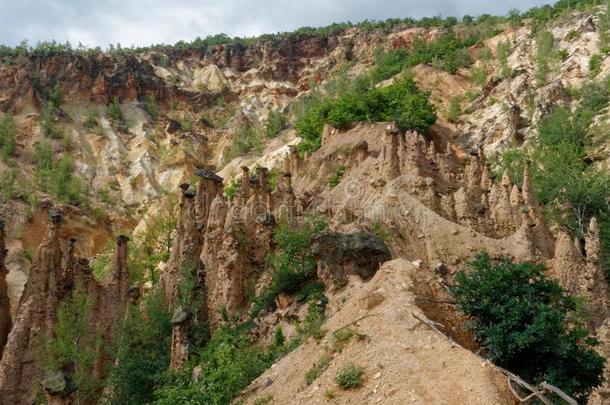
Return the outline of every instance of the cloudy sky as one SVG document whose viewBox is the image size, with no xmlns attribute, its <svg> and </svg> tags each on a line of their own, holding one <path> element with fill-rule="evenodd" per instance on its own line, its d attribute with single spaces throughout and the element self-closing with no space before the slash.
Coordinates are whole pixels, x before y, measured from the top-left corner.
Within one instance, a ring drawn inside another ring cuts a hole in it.
<svg viewBox="0 0 610 405">
<path fill-rule="evenodd" d="M 254 0 L 183 0 L 179 1 L 165 0 L 0 0 L 0 44 L 15 45 L 25 38 L 32 44 L 44 40 L 54 39 L 63 42 L 67 40 L 74 44 L 82 43 L 89 46 L 106 46 L 110 43 L 120 43 L 124 46 L 160 43 L 174 43 L 180 40 L 188 40 L 222 32 L 232 36 L 248 36 L 292 30 L 304 26 L 318 26 L 347 21 L 357 22 L 366 19 L 383 19 L 395 17 L 449 16 L 476 15 L 484 13 L 505 15 L 512 7 L 523 10 L 533 6 L 552 3 L 552 0 L 514 0 L 510 1 L 488 0 Z"/>
</svg>

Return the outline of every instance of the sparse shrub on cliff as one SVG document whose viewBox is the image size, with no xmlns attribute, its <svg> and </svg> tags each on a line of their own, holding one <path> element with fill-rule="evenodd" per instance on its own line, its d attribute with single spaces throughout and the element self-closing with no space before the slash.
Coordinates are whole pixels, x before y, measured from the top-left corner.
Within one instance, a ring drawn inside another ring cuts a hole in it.
<svg viewBox="0 0 610 405">
<path fill-rule="evenodd" d="M 238 156 L 242 156 L 252 152 L 260 152 L 263 146 L 256 129 L 250 125 L 244 124 L 237 128 L 233 137 L 232 143 L 223 153 L 223 162 L 229 162 Z"/>
<path fill-rule="evenodd" d="M 555 48 L 555 41 L 552 33 L 548 31 L 542 31 L 536 37 L 536 48 L 535 61 L 537 65 L 536 78 L 536 83 L 539 88 L 547 84 L 549 75 L 552 71 L 554 67 L 554 63 L 557 56 L 557 52 Z"/>
<path fill-rule="evenodd" d="M 479 88 L 483 88 L 485 85 L 487 81 L 488 72 L 487 71 L 487 65 L 486 63 L 482 63 L 481 65 L 473 67 L 471 70 L 471 76 L 473 81 Z"/>
<path fill-rule="evenodd" d="M 0 173 L 0 192 L 5 200 L 18 199 L 27 202 L 29 201 L 29 197 L 33 194 L 33 188 L 30 182 L 20 172 L 17 168 L 10 167 Z"/>
<path fill-rule="evenodd" d="M 111 121 L 116 127 L 125 132 L 128 128 L 121 107 L 119 100 L 116 96 L 108 106 L 108 114 Z"/>
<path fill-rule="evenodd" d="M 508 66 L 508 58 L 511 45 L 508 40 L 504 41 L 498 43 L 496 50 L 496 55 L 500 68 L 502 77 L 506 79 L 510 77 L 513 73 L 512 69 Z"/>
<path fill-rule="evenodd" d="M 16 128 L 15 123 L 13 117 L 9 114 L 5 114 L 0 120 L 0 156 L 2 160 L 6 161 L 15 153 L 16 147 L 16 143 L 15 139 L 16 135 Z"/>
<path fill-rule="evenodd" d="M 145 98 L 144 107 L 145 110 L 154 122 L 157 118 L 159 114 L 159 108 L 156 101 L 154 96 L 150 95 Z"/>
<path fill-rule="evenodd" d="M 601 70 L 602 58 L 600 54 L 595 54 L 590 57 L 588 65 L 589 69 L 589 71 L 588 75 L 590 79 L 594 79 L 600 72 Z"/>
<path fill-rule="evenodd" d="M 341 165 L 336 168 L 336 169 L 330 177 L 329 176 L 328 183 L 329 187 L 332 188 L 336 187 L 341 181 L 341 180 L 347 169 L 346 165 Z"/>
<path fill-rule="evenodd" d="M 49 100 L 43 107 L 40 117 L 40 123 L 39 123 L 41 131 L 43 134 L 51 138 L 61 138 L 62 133 L 56 126 L 55 104 Z"/>
<path fill-rule="evenodd" d="M 66 155 L 57 159 L 54 151 L 48 143 L 43 142 L 37 145 L 35 149 L 35 162 L 34 175 L 38 185 L 57 199 L 62 202 L 84 207 L 87 208 L 89 204 L 88 192 L 85 187 L 83 180 L 75 174 L 74 166 L 70 157 Z"/>
<path fill-rule="evenodd" d="M 453 123 L 457 122 L 462 112 L 461 109 L 461 103 L 462 97 L 456 96 L 450 98 L 449 103 L 446 114 L 445 114 L 448 121 Z"/>
<path fill-rule="evenodd" d="M 266 127 L 266 136 L 269 138 L 273 138 L 279 134 L 287 125 L 287 120 L 284 114 L 278 111 L 271 110 L 268 117 Z"/>
<path fill-rule="evenodd" d="M 597 342 L 590 337 L 586 325 L 586 319 L 576 299 L 568 295 L 558 283 L 545 275 L 543 266 L 527 262 L 515 263 L 504 257 L 496 265 L 484 251 L 469 263 L 470 271 L 456 274 L 456 283 L 451 292 L 463 312 L 472 318 L 470 325 L 486 354 L 495 363 L 517 374 L 528 382 L 535 383 L 545 381 L 560 388 L 580 401 L 585 401 L 592 389 L 600 385 L 603 380 L 604 359 L 593 349 Z"/>
</svg>

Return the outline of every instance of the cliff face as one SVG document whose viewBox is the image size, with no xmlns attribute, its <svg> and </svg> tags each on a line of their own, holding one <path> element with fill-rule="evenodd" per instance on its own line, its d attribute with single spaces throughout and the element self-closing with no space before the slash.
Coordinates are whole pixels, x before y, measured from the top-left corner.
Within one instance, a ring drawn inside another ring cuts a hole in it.
<svg viewBox="0 0 610 405">
<path fill-rule="evenodd" d="M 164 210 L 163 196 L 177 194 L 179 202 L 171 252 L 165 262 L 155 263 L 165 303 L 174 311 L 170 368 L 180 371 L 189 359 L 194 325 L 205 324 L 213 334 L 228 316 L 248 320 L 249 298 L 270 283 L 266 257 L 273 248 L 273 232 L 281 217 L 297 223 L 309 214 L 327 217 L 332 231 L 313 239 L 319 277 L 329 294 L 329 331 L 351 322 L 370 338 L 333 355 L 330 370 L 354 359 L 366 363 L 366 391 L 344 393 L 338 401 L 432 402 L 453 401 L 505 403 L 512 398 L 500 376 L 465 349 L 457 348 L 427 328 L 427 318 L 445 325 L 444 331 L 469 349 L 477 349 L 472 337 L 461 332 L 462 316 L 447 305 L 418 302 L 418 293 L 441 302 L 448 299 L 444 288 L 472 256 L 483 249 L 493 255 L 546 263 L 549 274 L 570 292 L 583 296 L 591 315 L 590 326 L 603 343 L 599 352 L 610 353 L 608 335 L 610 295 L 600 260 L 602 231 L 593 217 L 582 240 L 574 240 L 546 218 L 532 188 L 530 163 L 524 165 L 521 184 L 513 184 L 508 173 L 495 173 L 490 161 L 508 147 L 529 148 L 537 124 L 555 105 L 570 105 L 569 88 L 584 84 L 590 76 L 588 61 L 598 50 L 599 18 L 593 13 L 577 13 L 550 23 L 549 30 L 567 57 L 555 64 L 547 85 L 534 87 L 536 44 L 528 25 L 515 29 L 506 24 L 500 33 L 466 50 L 489 78 L 482 86 L 474 85 L 472 70 L 461 68 L 452 74 L 430 65 L 417 65 L 410 70 L 419 86 L 429 92 L 440 118 L 425 134 L 400 131 L 394 123 L 356 123 L 345 130 L 324 126 L 321 149 L 301 157 L 294 146 L 299 140 L 290 124 L 274 139 L 259 139 L 260 146 L 236 157 L 228 151 L 244 127 L 263 131 L 271 110 L 293 117 L 292 106 L 316 83 L 323 87 L 342 68 L 350 79 L 373 66 L 375 50 L 413 46 L 415 39 L 434 40 L 446 31 L 438 28 L 414 28 L 392 33 L 354 28 L 335 35 L 294 35 L 248 45 L 233 44 L 198 49 L 109 54 L 99 53 L 34 56 L 0 67 L 0 115 L 13 114 L 16 126 L 16 149 L 12 167 L 33 184 L 22 197 L 1 198 L 0 265 L 0 403 L 29 403 L 43 374 L 35 353 L 41 339 L 53 333 L 58 307 L 79 283 L 93 300 L 93 314 L 108 345 L 128 301 L 150 286 L 129 286 L 128 238 L 117 237 L 109 279 L 96 281 L 88 264 L 112 236 L 132 229 L 135 238 L 151 226 L 153 215 Z M 281 361 L 242 394 L 249 404 L 270 393 L 277 401 L 297 398 L 306 403 L 319 398 L 332 379 L 325 373 L 317 385 L 303 387 L 304 372 L 320 357 L 329 337 L 321 347 L 310 342 Z M 89 204 L 63 204 L 46 219 L 47 209 L 58 197 L 36 181 L 36 145 L 49 144 L 53 155 L 69 155 L 85 185 Z M 254 337 L 268 343 L 277 327 L 295 336 L 294 323 L 306 317 L 304 305 L 286 294 L 276 297 L 276 312 L 263 312 L 254 319 Z M 52 124 L 61 136 L 52 138 L 41 129 L 45 108 L 59 88 L 61 102 L 53 105 Z M 472 91 L 470 100 L 460 99 L 462 114 L 451 122 L 443 118 L 453 97 Z M 485 52 L 496 53 L 505 40 L 511 43 L 505 64 L 481 56 Z M 94 374 L 104 378 L 112 361 L 110 353 L 101 353 Z M 602 58 L 597 78 L 610 74 L 610 58 Z M 48 393 L 50 401 L 70 401 L 69 393 Z M 382 229 L 385 242 L 366 234 Z M 401 376 L 406 363 L 410 378 L 405 384 Z M 26 253 L 37 247 L 30 266 Z M 595 122 L 608 122 L 607 110 Z M 0 161 L 1 174 L 12 168 Z M 442 383 L 431 388 L 428 378 Z M 605 144 L 598 153 L 608 157 Z M 337 293 L 335 285 L 348 285 Z"/>
</svg>

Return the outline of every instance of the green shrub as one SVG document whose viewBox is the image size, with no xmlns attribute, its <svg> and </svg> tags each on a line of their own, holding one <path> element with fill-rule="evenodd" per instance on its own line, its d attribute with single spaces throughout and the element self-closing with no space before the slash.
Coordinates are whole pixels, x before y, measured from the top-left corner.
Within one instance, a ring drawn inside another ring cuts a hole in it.
<svg viewBox="0 0 610 405">
<path fill-rule="evenodd" d="M 29 198 L 33 195 L 34 191 L 32 186 L 28 180 L 22 174 L 17 168 L 12 167 L 5 170 L 0 173 L 0 193 L 4 198 L 6 200 L 19 199 L 25 202 L 29 202 Z"/>
<path fill-rule="evenodd" d="M 403 48 L 392 50 L 385 52 L 381 49 L 376 49 L 374 56 L 374 67 L 370 74 L 370 78 L 374 84 L 390 78 L 401 72 L 401 71 L 407 67 L 406 62 L 409 55 L 407 51 Z"/>
<path fill-rule="evenodd" d="M 58 310 L 54 336 L 46 341 L 42 361 L 46 370 L 51 371 L 69 368 L 72 380 L 78 388 L 75 393 L 77 403 L 89 402 L 95 399 L 97 390 L 101 387 L 101 383 L 94 375 L 94 364 L 99 355 L 101 342 L 101 331 L 97 330 L 92 315 L 92 311 L 94 303 L 82 284 L 77 284 L 74 290 L 61 304 Z"/>
<path fill-rule="evenodd" d="M 535 56 L 537 65 L 536 78 L 536 84 L 540 87 L 548 83 L 548 77 L 553 68 L 553 63 L 556 57 L 555 42 L 554 38 L 551 32 L 547 31 L 542 31 L 536 37 L 536 52 Z"/>
<path fill-rule="evenodd" d="M 455 96 L 450 98 L 448 108 L 446 114 L 445 114 L 448 121 L 453 123 L 457 122 L 462 112 L 461 109 L 461 103 L 462 97 Z"/>
<path fill-rule="evenodd" d="M 586 321 L 575 300 L 566 293 L 557 282 L 546 277 L 543 265 L 536 265 L 528 262 L 515 263 L 504 257 L 498 264 L 494 264 L 488 254 L 483 252 L 469 263 L 470 273 L 461 272 L 456 275 L 456 284 L 451 289 L 453 296 L 464 313 L 473 318 L 470 326 L 489 358 L 497 364 L 514 372 L 527 381 L 535 383 L 545 381 L 560 388 L 580 401 L 584 401 L 591 391 L 602 383 L 605 360 L 593 349 L 597 341 L 588 337 L 590 332 L 585 327 Z"/>
<path fill-rule="evenodd" d="M 355 388 L 361 386 L 363 381 L 364 369 L 360 366 L 353 363 L 349 363 L 340 370 L 337 374 L 335 378 L 336 383 L 343 389 L 348 389 Z"/>
<path fill-rule="evenodd" d="M 83 126 L 88 129 L 93 130 L 94 130 L 99 126 L 98 119 L 98 111 L 96 106 L 94 105 L 93 105 L 88 108 Z"/>
<path fill-rule="evenodd" d="M 316 88 L 308 95 L 303 97 L 294 108 L 295 114 L 295 128 L 302 140 L 298 147 L 302 151 L 313 152 L 320 148 L 323 129 L 325 122 L 337 128 L 347 128 L 353 123 L 359 121 L 396 121 L 402 130 L 415 130 L 423 132 L 436 121 L 435 111 L 426 94 L 419 91 L 412 77 L 406 76 L 388 86 L 380 88 L 371 87 L 371 81 L 362 77 L 353 81 L 352 87 L 333 97 L 324 98 Z"/>
<path fill-rule="evenodd" d="M 485 85 L 487 81 L 487 65 L 484 63 L 479 66 L 473 67 L 471 71 L 471 76 L 473 81 L 479 88 L 483 88 Z"/>
<path fill-rule="evenodd" d="M 287 120 L 284 114 L 278 111 L 271 110 L 268 116 L 266 128 L 266 136 L 269 138 L 273 138 L 279 134 L 287 125 Z"/>
<path fill-rule="evenodd" d="M 56 127 L 55 120 L 56 119 L 55 110 L 56 108 L 54 102 L 48 101 L 50 102 L 45 103 L 40 117 L 40 123 L 39 123 L 41 131 L 43 134 L 51 138 L 61 138 L 62 132 Z"/>
<path fill-rule="evenodd" d="M 242 156 L 252 152 L 260 152 L 262 149 L 262 143 L 256 130 L 256 129 L 249 125 L 240 125 L 237 129 L 233 137 L 232 144 L 224 151 L 223 156 L 224 161 L 228 162 L 239 156 Z"/>
<path fill-rule="evenodd" d="M 590 57 L 589 62 L 589 71 L 588 76 L 590 79 L 594 79 L 600 73 L 601 69 L 601 65 L 603 60 L 601 55 L 599 54 L 595 54 Z"/>
<path fill-rule="evenodd" d="M 0 156 L 2 160 L 6 161 L 15 153 L 16 147 L 16 143 L 15 139 L 16 135 L 16 128 L 15 123 L 13 117 L 9 114 L 5 114 L 0 121 Z"/>
<path fill-rule="evenodd" d="M 316 273 L 316 264 L 310 248 L 310 240 L 313 235 L 325 229 L 328 225 L 323 221 L 316 218 L 309 218 L 299 226 L 295 226 L 283 217 L 275 229 L 273 239 L 277 249 L 270 253 L 267 259 L 271 269 L 272 278 L 271 283 L 258 297 L 254 298 L 254 306 L 249 314 L 254 317 L 263 309 L 270 308 L 275 305 L 275 297 L 281 293 L 301 295 L 300 299 L 305 300 L 309 298 L 320 298 L 319 287 L 311 283 Z"/>
<path fill-rule="evenodd" d="M 501 72 L 502 77 L 507 78 L 511 77 L 513 72 L 512 71 L 508 64 L 508 58 L 511 45 L 509 41 L 503 41 L 498 43 L 496 50 L 496 55 L 500 66 Z"/>
<path fill-rule="evenodd" d="M 200 382 L 193 382 L 190 371 L 186 369 L 179 373 L 167 373 L 156 388 L 154 392 L 155 398 L 154 404 L 161 405 L 188 404 L 208 404 L 212 405 L 229 404 L 238 393 L 270 366 L 275 359 L 275 355 L 251 343 L 248 332 L 250 326 L 246 324 L 236 325 L 227 324 L 220 327 L 202 351 L 199 361 L 202 370 Z"/>
<path fill-rule="evenodd" d="M 306 372 L 306 376 L 305 376 L 307 384 L 310 385 L 319 377 L 324 373 L 330 364 L 331 359 L 329 355 L 325 354 L 318 359 L 318 361 Z"/>
<path fill-rule="evenodd" d="M 154 400 L 154 389 L 157 382 L 161 377 L 169 365 L 170 347 L 172 330 L 171 315 L 163 302 L 163 297 L 159 289 L 155 289 L 144 298 L 143 312 L 136 306 L 129 307 L 125 316 L 120 325 L 116 334 L 115 364 L 107 380 L 112 393 L 111 402 L 117 404 L 137 404 L 148 403 Z"/>
<path fill-rule="evenodd" d="M 110 119 L 113 124 L 121 130 L 125 131 L 127 128 L 126 122 L 123 114 L 119 100 L 116 96 L 108 106 L 108 114 Z"/>
<path fill-rule="evenodd" d="M 153 95 L 148 95 L 144 103 L 144 108 L 153 121 L 157 119 L 159 112 L 159 108 Z"/>
<path fill-rule="evenodd" d="M 71 158 L 67 155 L 56 159 L 55 153 L 49 144 L 43 142 L 35 146 L 35 163 L 34 174 L 37 184 L 61 202 L 87 207 L 89 203 L 88 194 L 83 181 L 75 173 Z"/>
<path fill-rule="evenodd" d="M 341 165 L 337 167 L 337 168 L 329 178 L 328 180 L 328 184 L 330 188 L 334 188 L 335 187 L 340 183 L 343 176 L 347 170 L 347 168 L 345 165 Z"/>
<path fill-rule="evenodd" d="M 599 34 L 598 47 L 601 53 L 605 55 L 609 53 L 610 51 L 610 1 L 605 0 L 601 2 L 606 5 L 605 11 L 599 15 L 598 26 L 597 30 Z"/>
<path fill-rule="evenodd" d="M 579 31 L 574 29 L 570 31 L 569 31 L 565 38 L 565 40 L 570 42 L 575 39 L 579 37 L 581 35 Z"/>
</svg>

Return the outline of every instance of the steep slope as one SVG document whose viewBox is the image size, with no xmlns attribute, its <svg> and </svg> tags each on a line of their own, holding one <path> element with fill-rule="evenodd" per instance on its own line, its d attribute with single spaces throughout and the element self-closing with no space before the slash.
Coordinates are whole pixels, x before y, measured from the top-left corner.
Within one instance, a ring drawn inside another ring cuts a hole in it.
<svg viewBox="0 0 610 405">
<path fill-rule="evenodd" d="M 319 343 L 312 339 L 282 359 L 255 381 L 237 401 L 244 400 L 248 405 L 269 397 L 273 403 L 340 403 L 419 403 L 506 404 L 512 401 L 503 375 L 494 370 L 479 357 L 441 337 L 420 319 L 425 319 L 423 312 L 417 307 L 415 281 L 421 270 L 402 258 L 384 263 L 373 279 L 364 283 L 354 278 L 345 290 L 332 297 L 330 305 L 336 311 L 329 314 L 324 327 L 327 331 L 326 335 Z M 339 370 L 351 363 L 364 367 L 363 384 L 358 389 L 342 390 L 334 380 Z M 317 379 L 308 384 L 305 374 L 322 362 L 323 366 Z M 336 342 L 343 331 L 348 341 Z M 353 335 L 345 334 L 346 330 Z"/>
<path fill-rule="evenodd" d="M 598 350 L 607 356 L 610 295 L 603 265 L 603 229 L 595 216 L 588 217 L 577 237 L 548 214 L 533 190 L 532 163 L 525 161 L 517 173 L 502 172 L 500 154 L 512 147 L 525 152 L 534 147 L 539 125 L 557 105 L 575 107 L 584 84 L 610 75 L 610 60 L 602 48 L 604 8 L 590 8 L 585 11 L 566 11 L 539 28 L 536 21 L 500 21 L 478 41 L 459 43 L 459 57 L 472 61 L 453 68 L 437 56 L 414 61 L 407 58 L 438 39 L 459 37 L 474 29 L 468 22 L 452 28 L 391 26 L 388 30 L 355 27 L 319 34 L 298 34 L 244 43 L 104 53 L 62 52 L 9 57 L 0 69 L 0 117 L 14 117 L 16 148 L 0 165 L 0 216 L 6 219 L 7 289 L 0 279 L 0 355 L 3 344 L 3 325 L 14 323 L 0 365 L 0 392 L 14 404 L 33 399 L 43 375 L 35 350 L 41 335 L 53 336 L 59 304 L 74 290 L 74 280 L 84 277 L 106 345 L 113 341 L 127 301 L 140 310 L 159 284 L 165 306 L 173 311 L 168 367 L 189 375 L 183 382 L 201 394 L 195 365 L 207 348 L 199 345 L 229 324 L 248 325 L 248 342 L 272 348 L 278 329 L 291 341 L 305 341 L 255 380 L 239 397 L 249 403 L 325 402 L 333 396 L 338 403 L 513 403 L 505 378 L 473 352 L 479 349 L 472 336 L 463 330 L 465 319 L 448 300 L 446 290 L 455 275 L 478 252 L 542 263 L 568 292 L 582 296 L 591 315 L 587 326 L 602 340 Z M 383 77 L 370 88 L 386 88 L 409 74 L 435 105 L 439 118 L 425 133 L 399 130 L 395 122 L 352 122 L 340 128 L 324 125 L 318 150 L 300 150 L 295 121 L 310 98 L 333 98 L 371 71 Z M 356 244 L 356 255 L 368 255 L 376 244 L 389 247 L 393 260 L 373 269 L 359 269 L 332 243 L 326 246 L 340 263 L 325 263 L 321 256 L 306 257 L 309 280 L 329 299 L 320 343 L 301 331 L 310 313 L 301 289 L 273 294 L 278 228 L 306 223 L 309 217 L 324 218 L 333 232 L 370 235 L 376 242 Z M 364 367 L 364 382 L 360 389 L 341 390 L 333 379 L 350 362 Z M 591 165 L 606 170 L 610 157 L 607 139 L 600 136 Z M 95 376 L 102 380 L 116 361 L 106 352 L 95 363 Z M 72 402 L 75 393 L 45 388 L 49 400 Z M 65 223 L 50 225 L 43 239 L 51 206 L 59 207 Z M 265 134 L 274 112 L 288 120 L 270 137 Z M 592 117 L 593 126 L 607 126 L 608 108 L 603 108 Z M 604 403 L 608 395 L 607 384 L 592 396 L 591 403 Z M 132 243 L 120 236 L 117 247 L 105 245 L 121 232 L 132 233 Z M 457 347 L 430 328 L 431 323 L 466 348 Z M 318 378 L 308 385 L 306 373 L 321 364 Z M 405 58 L 390 69 L 384 55 Z M 69 157 L 69 164 L 56 166 L 59 157 Z M 94 281 L 88 261 L 100 271 Z M 333 270 L 350 277 L 332 280 Z M 375 275 L 369 282 L 353 274 Z M 71 363 L 56 373 L 71 373 Z M 336 341 L 345 332 L 347 344 Z M 110 388 L 97 392 L 112 397 Z M 544 54 L 544 43 L 555 48 Z M 36 257 L 29 253 L 40 244 Z"/>
</svg>

